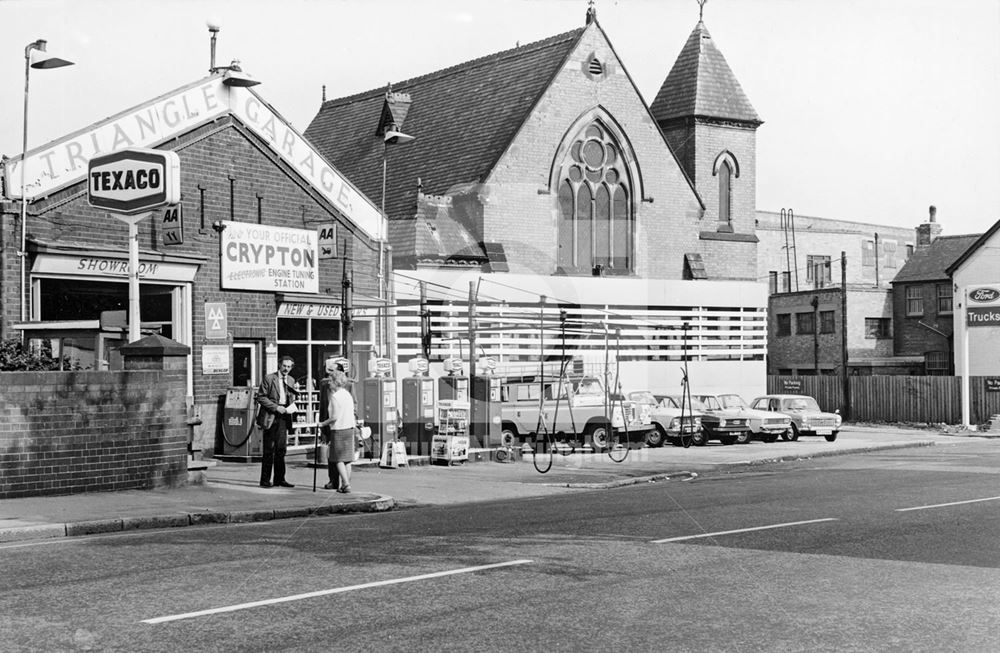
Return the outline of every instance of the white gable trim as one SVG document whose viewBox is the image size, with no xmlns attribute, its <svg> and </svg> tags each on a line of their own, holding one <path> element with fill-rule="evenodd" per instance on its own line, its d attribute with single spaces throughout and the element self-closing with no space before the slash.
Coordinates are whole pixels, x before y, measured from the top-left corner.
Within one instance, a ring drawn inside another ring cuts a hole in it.
<svg viewBox="0 0 1000 653">
<path fill-rule="evenodd" d="M 123 149 L 137 147 L 153 147 L 224 115 L 231 114 L 268 143 L 275 153 L 300 174 L 316 191 L 327 199 L 372 239 L 379 239 L 381 216 L 380 209 L 335 168 L 300 134 L 266 102 L 251 89 L 225 86 L 219 74 L 177 90 L 91 126 L 28 152 L 25 158 L 25 195 L 29 201 L 47 196 L 60 189 L 84 180 L 91 157 Z M 21 199 L 21 157 L 15 157 L 4 166 L 7 198 Z"/>
</svg>

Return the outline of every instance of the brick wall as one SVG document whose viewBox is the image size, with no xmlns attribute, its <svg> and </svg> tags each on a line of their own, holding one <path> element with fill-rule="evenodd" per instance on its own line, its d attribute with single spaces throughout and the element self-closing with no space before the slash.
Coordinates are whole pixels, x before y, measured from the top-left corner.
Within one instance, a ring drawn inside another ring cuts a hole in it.
<svg viewBox="0 0 1000 653">
<path fill-rule="evenodd" d="M 220 235 L 212 228 L 213 222 L 227 220 L 257 223 L 259 195 L 263 225 L 315 230 L 320 224 L 337 223 L 339 252 L 346 246 L 348 274 L 352 274 L 356 306 L 363 306 L 368 298 L 377 297 L 378 246 L 370 241 L 314 189 L 299 177 L 256 135 L 228 116 L 178 137 L 165 148 L 178 152 L 181 162 L 181 203 L 183 211 L 184 244 L 164 246 L 159 211 L 139 223 L 140 257 L 165 256 L 186 257 L 198 267 L 191 290 L 191 303 L 187 317 L 192 329 L 193 400 L 204 422 L 194 430 L 198 446 L 209 456 L 214 450 L 218 425 L 220 398 L 232 382 L 231 374 L 202 374 L 202 345 L 231 344 L 234 338 L 262 345 L 276 341 L 277 293 L 221 289 Z M 29 206 L 28 238 L 56 246 L 126 253 L 128 226 L 88 204 L 84 182 L 77 183 Z M 0 335 L 16 338 L 21 333 L 8 327 L 19 319 L 19 262 L 18 203 L 8 202 L 3 211 L 3 275 L 0 287 L 0 306 L 4 327 Z M 343 258 L 319 260 L 319 300 L 340 302 Z M 224 302 L 227 307 L 229 339 L 205 340 L 205 302 Z M 111 280 L 126 282 L 125 276 Z"/>
<path fill-rule="evenodd" d="M 946 278 L 936 282 L 902 283 L 893 284 L 893 293 L 894 351 L 896 355 L 923 355 L 931 351 L 935 351 L 951 353 L 951 344 L 948 337 L 953 334 L 953 312 L 939 313 L 937 295 L 939 285 L 951 286 L 951 280 Z M 919 314 L 906 315 L 906 294 L 909 287 L 918 287 L 923 301 L 922 310 Z"/>
<path fill-rule="evenodd" d="M 184 358 L 180 357 L 181 364 L 167 369 L 139 369 L 116 372 L 0 372 L 0 498 L 5 498 L 179 486 L 187 481 L 187 450 L 190 428 L 186 423 Z M 136 367 L 157 367 L 140 363 Z"/>
</svg>

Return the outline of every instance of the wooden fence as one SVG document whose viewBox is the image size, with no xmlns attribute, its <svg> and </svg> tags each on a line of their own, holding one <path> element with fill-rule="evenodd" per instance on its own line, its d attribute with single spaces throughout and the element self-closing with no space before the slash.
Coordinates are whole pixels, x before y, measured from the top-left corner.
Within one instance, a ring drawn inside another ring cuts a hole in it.
<svg viewBox="0 0 1000 653">
<path fill-rule="evenodd" d="M 962 420 L 961 376 L 902 376 L 878 375 L 874 376 L 852 376 L 848 378 L 850 406 L 843 399 L 843 378 L 836 376 L 768 376 L 767 387 L 769 393 L 793 393 L 813 396 L 824 410 L 840 409 L 847 420 L 854 422 L 887 422 L 960 424 Z M 989 421 L 992 415 L 1000 414 L 1000 381 L 994 377 L 970 377 L 970 423 L 980 425 Z"/>
</svg>

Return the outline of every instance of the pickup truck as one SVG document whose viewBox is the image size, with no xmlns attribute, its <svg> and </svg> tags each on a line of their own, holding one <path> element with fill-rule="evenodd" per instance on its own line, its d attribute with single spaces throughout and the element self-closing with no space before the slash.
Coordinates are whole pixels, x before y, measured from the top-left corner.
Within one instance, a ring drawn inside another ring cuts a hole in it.
<svg viewBox="0 0 1000 653">
<path fill-rule="evenodd" d="M 635 402 L 606 394 L 600 378 L 595 376 L 584 376 L 574 378 L 535 380 L 505 381 L 501 386 L 501 443 L 510 446 L 537 437 L 539 430 L 539 411 L 541 406 L 543 422 L 542 430 L 548 432 L 557 440 L 572 440 L 587 444 L 596 452 L 612 447 L 617 443 L 644 437 L 645 432 L 653 428 L 648 418 L 644 421 L 640 417 Z"/>
</svg>

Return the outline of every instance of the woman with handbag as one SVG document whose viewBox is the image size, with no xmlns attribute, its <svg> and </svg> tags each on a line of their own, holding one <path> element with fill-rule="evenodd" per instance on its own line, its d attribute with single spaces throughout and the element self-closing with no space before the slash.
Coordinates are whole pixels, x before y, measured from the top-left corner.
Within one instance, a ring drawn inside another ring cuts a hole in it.
<svg viewBox="0 0 1000 653">
<path fill-rule="evenodd" d="M 354 399 L 349 390 L 350 381 L 345 373 L 339 370 L 331 373 L 329 378 L 333 391 L 329 393 L 329 401 L 327 407 L 328 418 L 320 423 L 320 427 L 329 426 L 331 446 L 328 461 L 328 471 L 330 480 L 323 488 L 334 489 L 341 493 L 350 493 L 351 464 L 354 460 L 355 438 L 355 410 Z"/>
</svg>

